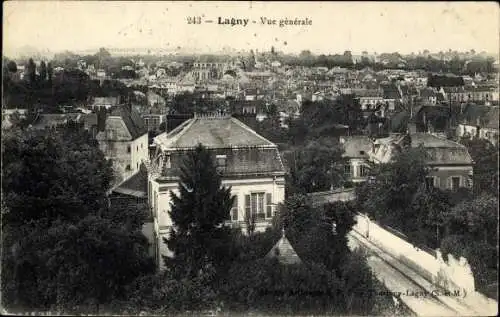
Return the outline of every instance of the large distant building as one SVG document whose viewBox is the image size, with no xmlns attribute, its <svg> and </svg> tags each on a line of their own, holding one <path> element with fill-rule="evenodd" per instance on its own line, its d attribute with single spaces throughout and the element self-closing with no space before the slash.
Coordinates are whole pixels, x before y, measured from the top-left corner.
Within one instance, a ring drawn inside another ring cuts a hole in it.
<svg viewBox="0 0 500 317">
<path fill-rule="evenodd" d="M 169 255 L 168 247 L 163 243 L 163 238 L 167 236 L 172 223 L 169 214 L 171 199 L 168 191 L 178 192 L 178 182 L 184 155 L 200 143 L 210 150 L 222 176 L 222 184 L 231 188 L 231 193 L 236 197 L 235 202 L 228 221 L 228 225 L 234 225 L 246 228 L 245 218 L 253 214 L 256 220 L 255 230 L 260 231 L 270 226 L 277 204 L 283 202 L 285 191 L 285 172 L 277 146 L 260 135 L 238 120 L 229 116 L 222 115 L 196 116 L 186 121 L 168 133 L 164 133 L 156 137 L 153 142 L 156 147 L 156 152 L 149 175 L 148 188 L 148 197 L 154 220 L 154 233 L 156 244 L 157 255 Z M 161 256 L 157 256 L 159 266 L 162 266 Z"/>
</svg>

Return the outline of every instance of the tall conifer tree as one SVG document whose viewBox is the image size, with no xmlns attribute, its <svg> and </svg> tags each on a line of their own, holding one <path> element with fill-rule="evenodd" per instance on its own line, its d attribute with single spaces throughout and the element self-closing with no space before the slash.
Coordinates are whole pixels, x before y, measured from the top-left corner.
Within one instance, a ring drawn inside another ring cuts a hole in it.
<svg viewBox="0 0 500 317">
<path fill-rule="evenodd" d="M 222 186 L 220 177 L 209 151 L 200 144 L 192 151 L 187 153 L 181 172 L 179 183 L 179 195 L 170 192 L 172 202 L 170 214 L 173 224 L 169 239 L 163 239 L 173 254 L 172 258 L 164 257 L 166 265 L 174 271 L 177 276 L 195 277 L 209 266 L 219 271 L 229 263 L 231 252 L 231 229 L 224 225 L 224 221 L 228 219 L 235 198 L 231 196 L 230 189 Z"/>
</svg>

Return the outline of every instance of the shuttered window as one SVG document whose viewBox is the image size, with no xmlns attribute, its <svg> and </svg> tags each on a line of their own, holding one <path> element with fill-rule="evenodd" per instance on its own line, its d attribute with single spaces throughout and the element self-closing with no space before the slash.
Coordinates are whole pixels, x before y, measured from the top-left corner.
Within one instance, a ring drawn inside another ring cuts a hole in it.
<svg viewBox="0 0 500 317">
<path fill-rule="evenodd" d="M 234 200 L 232 209 L 231 210 L 231 220 L 236 221 L 238 220 L 238 196 L 234 196 Z"/>
<path fill-rule="evenodd" d="M 251 207 L 250 202 L 251 200 L 250 195 L 245 195 L 245 217 L 248 218 L 250 216 L 251 212 Z"/>
<path fill-rule="evenodd" d="M 272 218 L 273 216 L 273 210 L 272 195 L 271 193 L 267 193 L 266 196 L 266 205 L 267 203 L 266 210 L 266 218 Z"/>
</svg>

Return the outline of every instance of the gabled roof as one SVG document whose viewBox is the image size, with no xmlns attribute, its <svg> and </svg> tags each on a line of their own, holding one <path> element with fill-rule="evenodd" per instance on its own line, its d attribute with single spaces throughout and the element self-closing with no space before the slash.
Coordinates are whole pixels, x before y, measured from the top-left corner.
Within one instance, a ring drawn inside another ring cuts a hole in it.
<svg viewBox="0 0 500 317">
<path fill-rule="evenodd" d="M 302 261 L 286 237 L 283 230 L 283 234 L 280 239 L 267 254 L 266 257 L 271 258 L 277 258 L 280 263 L 285 265 L 294 264 L 298 264 L 302 263 Z"/>
<path fill-rule="evenodd" d="M 112 109 L 111 116 L 117 116 L 121 117 L 124 122 L 127 129 L 131 135 L 132 139 L 136 139 L 141 136 L 142 136 L 148 132 L 144 124 L 143 120 L 138 113 L 133 107 L 123 106 Z"/>
<path fill-rule="evenodd" d="M 188 120 L 170 132 L 161 134 L 154 139 L 154 142 L 164 149 L 187 149 L 194 148 L 200 143 L 209 148 L 246 147 L 268 147 L 275 148 L 276 145 L 258 134 L 240 121 L 235 118 L 228 116 L 204 116 L 206 117 L 195 116 L 195 118 Z"/>
</svg>

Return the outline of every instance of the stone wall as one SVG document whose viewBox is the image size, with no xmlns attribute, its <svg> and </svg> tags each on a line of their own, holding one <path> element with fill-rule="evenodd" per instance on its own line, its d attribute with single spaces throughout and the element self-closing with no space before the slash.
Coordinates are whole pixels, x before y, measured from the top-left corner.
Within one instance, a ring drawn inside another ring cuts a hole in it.
<svg viewBox="0 0 500 317">
<path fill-rule="evenodd" d="M 364 215 L 356 215 L 357 224 L 352 229 L 362 235 L 375 245 L 384 251 L 405 264 L 414 270 L 429 281 L 446 289 L 452 292 L 458 289 L 465 290 L 469 295 L 475 292 L 474 278 L 470 266 L 465 258 L 456 259 L 450 254 L 445 262 L 438 249 L 435 256 L 415 246 L 401 237 L 396 235 L 385 229 Z"/>
</svg>

